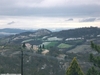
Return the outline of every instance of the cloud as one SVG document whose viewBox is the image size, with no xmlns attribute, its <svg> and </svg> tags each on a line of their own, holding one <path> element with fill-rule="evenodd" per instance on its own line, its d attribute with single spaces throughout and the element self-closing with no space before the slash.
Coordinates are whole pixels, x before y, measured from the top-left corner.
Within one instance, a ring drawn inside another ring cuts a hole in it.
<svg viewBox="0 0 100 75">
<path fill-rule="evenodd" d="M 73 21 L 75 19 L 72 18 L 67 19 L 69 20 L 64 20 L 67 21 Z"/>
<path fill-rule="evenodd" d="M 83 19 L 78 22 L 93 22 L 97 19 L 95 18 L 89 18 L 87 19 Z"/>
<path fill-rule="evenodd" d="M 0 9 L 1 10 L 3 11 L 0 11 L 0 15 L 13 16 L 37 16 L 52 17 L 85 17 L 83 16 L 87 17 L 85 16 L 90 17 L 100 17 L 100 13 L 99 15 L 100 12 L 99 8 L 100 6 L 96 5 L 93 6 L 89 5 L 87 6 L 83 6 L 69 7 L 57 7 L 43 8 L 36 8 L 38 7 L 32 8 L 29 7 L 25 8 L 26 7 L 20 8 L 16 8 L 2 9 L 4 8 Z"/>
<path fill-rule="evenodd" d="M 39 17 L 35 16 L 37 17 L 29 16 L 7 16 L 5 20 L 0 20 L 0 29 L 3 28 L 13 28 L 28 29 L 35 29 L 46 28 L 50 29 L 48 28 L 70 28 L 85 27 L 96 26 L 100 27 L 100 21 L 92 22 L 81 22 L 80 24 L 79 19 L 83 19 L 81 18 L 74 18 L 73 16 L 73 19 L 75 20 L 66 22 L 65 20 L 72 18 L 70 17 Z M 14 21 L 16 23 L 9 25 L 6 24 Z M 1 23 L 2 22 L 4 23 Z"/>
<path fill-rule="evenodd" d="M 100 0 L 83 0 L 85 1 L 79 0 L 0 0 L 0 15 L 13 16 L 44 16 L 48 17 L 48 16 L 52 17 L 56 16 L 54 17 L 62 17 L 73 16 L 71 17 L 76 16 L 76 17 L 83 16 L 88 16 L 93 17 L 93 16 L 97 17 L 100 16 L 100 9 L 99 11 L 100 7 Z"/>
<path fill-rule="evenodd" d="M 15 23 L 14 21 L 7 23 L 7 25 L 11 25 Z"/>
<path fill-rule="evenodd" d="M 66 7 L 73 6 L 86 5 L 100 5 L 100 0 L 1 0 L 0 3 L 3 7 L 9 6 L 10 8 L 10 6 L 19 7 L 57 7 L 60 6 L 58 7 L 64 6 L 62 7 L 68 6 Z"/>
<path fill-rule="evenodd" d="M 99 20 L 100 20 L 100 18 L 96 19 Z"/>
</svg>

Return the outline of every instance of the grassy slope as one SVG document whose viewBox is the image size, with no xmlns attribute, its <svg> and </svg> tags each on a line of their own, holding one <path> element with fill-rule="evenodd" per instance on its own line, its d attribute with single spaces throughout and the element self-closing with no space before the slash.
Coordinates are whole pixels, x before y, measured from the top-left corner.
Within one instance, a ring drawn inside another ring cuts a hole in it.
<svg viewBox="0 0 100 75">
<path fill-rule="evenodd" d="M 68 44 L 62 43 L 58 45 L 58 48 L 69 48 L 73 46 Z"/>
<path fill-rule="evenodd" d="M 91 52 L 95 54 L 96 52 L 91 49 L 90 45 L 80 45 L 75 48 L 66 52 L 70 53 L 91 53 Z"/>
<path fill-rule="evenodd" d="M 46 44 L 46 48 L 54 47 L 58 42 L 50 42 L 47 46 Z"/>
</svg>

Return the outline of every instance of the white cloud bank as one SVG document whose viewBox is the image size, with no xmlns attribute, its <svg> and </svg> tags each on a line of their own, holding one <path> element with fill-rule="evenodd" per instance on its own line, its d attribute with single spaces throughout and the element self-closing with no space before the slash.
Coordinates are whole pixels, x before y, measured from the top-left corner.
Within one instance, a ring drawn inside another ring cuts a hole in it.
<svg viewBox="0 0 100 75">
<path fill-rule="evenodd" d="M 51 29 L 60 29 L 58 28 L 65 29 L 71 28 L 84 27 L 96 26 L 100 27 L 100 21 L 98 21 L 98 20 L 94 22 L 89 22 L 91 21 L 87 22 L 80 22 L 78 21 L 83 19 L 81 18 L 73 18 L 75 19 L 70 21 L 69 19 L 71 18 L 65 18 L 61 17 L 63 18 L 59 17 L 9 17 L 1 21 L 0 22 L 0 28 L 6 28 L 4 27 L 9 28 L 13 28 L 28 29 L 38 29 L 42 28 Z M 11 23 L 9 26 L 8 23 Z"/>
</svg>

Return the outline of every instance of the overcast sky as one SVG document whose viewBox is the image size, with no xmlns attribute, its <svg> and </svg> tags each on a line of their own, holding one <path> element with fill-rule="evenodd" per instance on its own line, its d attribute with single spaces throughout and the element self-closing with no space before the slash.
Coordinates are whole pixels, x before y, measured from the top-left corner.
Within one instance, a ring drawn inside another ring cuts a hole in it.
<svg viewBox="0 0 100 75">
<path fill-rule="evenodd" d="M 51 29 L 60 28 L 65 28 L 65 29 L 69 28 L 86 27 L 95 26 L 100 27 L 100 0 L 0 0 L 0 28 L 16 28 L 29 29 L 33 29 L 46 28 L 48 29 L 53 28 Z"/>
</svg>

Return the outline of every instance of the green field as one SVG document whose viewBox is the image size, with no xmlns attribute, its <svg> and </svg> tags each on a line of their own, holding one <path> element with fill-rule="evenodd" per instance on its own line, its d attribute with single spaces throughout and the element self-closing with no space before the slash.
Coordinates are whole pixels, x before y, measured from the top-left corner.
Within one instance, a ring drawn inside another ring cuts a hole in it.
<svg viewBox="0 0 100 75">
<path fill-rule="evenodd" d="M 54 47 L 58 42 L 50 42 L 47 46 L 46 44 L 46 48 Z"/>
<path fill-rule="evenodd" d="M 58 48 L 69 48 L 73 46 L 68 44 L 62 43 L 58 45 Z"/>
</svg>

